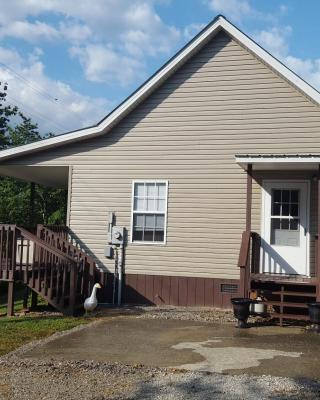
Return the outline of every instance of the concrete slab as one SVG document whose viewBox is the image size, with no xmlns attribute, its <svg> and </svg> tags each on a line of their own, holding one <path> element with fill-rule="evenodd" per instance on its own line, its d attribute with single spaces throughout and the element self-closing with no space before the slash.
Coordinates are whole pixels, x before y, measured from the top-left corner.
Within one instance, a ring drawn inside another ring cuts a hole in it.
<svg viewBox="0 0 320 400">
<path fill-rule="evenodd" d="M 242 374 L 283 376 L 297 378 L 320 379 L 319 357 L 320 351 L 320 335 L 305 332 L 300 328 L 263 327 L 240 330 L 229 325 L 219 325 L 188 321 L 140 319 L 135 317 L 119 317 L 105 320 L 98 324 L 90 325 L 84 329 L 59 338 L 24 354 L 23 357 L 46 359 L 50 358 L 70 360 L 92 360 L 100 362 L 118 362 L 130 364 L 142 364 L 150 366 L 186 368 L 184 369 L 235 374 Z"/>
</svg>

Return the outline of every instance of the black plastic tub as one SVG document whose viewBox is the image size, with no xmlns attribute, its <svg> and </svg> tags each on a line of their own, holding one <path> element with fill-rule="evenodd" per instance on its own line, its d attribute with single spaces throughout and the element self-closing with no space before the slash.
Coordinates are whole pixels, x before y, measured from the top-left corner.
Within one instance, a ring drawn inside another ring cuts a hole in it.
<svg viewBox="0 0 320 400">
<path fill-rule="evenodd" d="M 232 297 L 231 302 L 233 305 L 233 309 L 235 318 L 237 318 L 238 322 L 237 326 L 240 328 L 246 328 L 248 327 L 247 322 L 250 312 L 250 305 L 253 301 L 249 298 L 233 298 Z"/>
<path fill-rule="evenodd" d="M 313 303 L 308 303 L 308 307 L 310 320 L 311 324 L 311 329 L 315 332 L 320 333 L 320 302 L 311 302 Z"/>
</svg>

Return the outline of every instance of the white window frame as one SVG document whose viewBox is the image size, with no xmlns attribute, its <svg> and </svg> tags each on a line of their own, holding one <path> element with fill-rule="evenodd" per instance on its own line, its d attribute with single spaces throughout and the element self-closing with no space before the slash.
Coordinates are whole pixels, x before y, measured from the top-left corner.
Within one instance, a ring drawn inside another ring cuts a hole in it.
<svg viewBox="0 0 320 400">
<path fill-rule="evenodd" d="M 168 202 L 168 188 L 169 184 L 168 180 L 148 179 L 144 179 L 146 180 L 140 179 L 142 180 L 132 180 L 131 207 L 131 221 L 130 244 L 139 245 L 166 245 L 167 235 L 167 224 Z M 156 211 L 146 211 L 142 212 L 134 211 L 134 191 L 136 183 L 149 183 L 164 184 L 166 185 L 165 192 L 165 207 L 164 211 L 154 212 Z M 164 215 L 164 239 L 162 242 L 154 241 L 156 242 L 150 241 L 133 241 L 133 219 L 134 213 L 147 214 L 157 214 Z"/>
</svg>

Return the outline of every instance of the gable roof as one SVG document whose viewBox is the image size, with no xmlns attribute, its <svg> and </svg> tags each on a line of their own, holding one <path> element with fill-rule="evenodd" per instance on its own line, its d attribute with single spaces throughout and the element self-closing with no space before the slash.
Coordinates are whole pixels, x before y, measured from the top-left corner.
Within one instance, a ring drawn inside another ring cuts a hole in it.
<svg viewBox="0 0 320 400">
<path fill-rule="evenodd" d="M 13 158 L 70 143 L 95 137 L 105 133 L 109 131 L 123 118 L 147 97 L 182 65 L 196 53 L 218 33 L 223 30 L 254 54 L 303 93 L 312 101 L 320 106 L 320 93 L 314 88 L 279 61 L 226 19 L 223 15 L 219 15 L 164 65 L 134 92 L 117 107 L 96 125 L 89 127 L 69 132 L 47 139 L 33 143 L 1 151 L 0 152 L 0 161 Z"/>
</svg>

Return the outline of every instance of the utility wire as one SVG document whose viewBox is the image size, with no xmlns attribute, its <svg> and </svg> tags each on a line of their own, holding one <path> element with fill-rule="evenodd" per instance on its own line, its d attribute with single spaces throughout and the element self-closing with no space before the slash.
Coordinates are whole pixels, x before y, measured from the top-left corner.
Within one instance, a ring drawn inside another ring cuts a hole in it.
<svg viewBox="0 0 320 400">
<path fill-rule="evenodd" d="M 0 65 L 1 65 L 5 68 L 10 71 L 17 76 L 17 78 L 27 84 L 30 88 L 43 97 L 47 100 L 49 100 L 58 107 L 63 108 L 62 104 L 59 101 L 59 99 L 52 96 L 44 89 L 35 83 L 27 79 L 20 74 L 4 63 L 0 61 Z M 76 117 L 76 116 L 71 113 L 69 115 L 78 125 L 79 121 Z"/>
<path fill-rule="evenodd" d="M 45 90 L 38 85 L 33 82 L 30 81 L 14 70 L 10 67 L 5 64 L 6 63 L 0 62 L 0 66 L 1 65 L 5 68 L 10 71 L 14 74 L 21 80 L 25 83 L 31 88 L 39 94 L 43 96 L 49 100 L 55 103 L 58 101 L 58 98 L 56 98 L 51 95 Z"/>
<path fill-rule="evenodd" d="M 9 98 L 15 103 L 17 103 L 22 107 L 22 111 L 25 109 L 27 109 L 27 114 L 30 114 L 31 116 L 40 118 L 48 122 L 53 126 L 60 131 L 62 131 L 60 133 L 67 131 L 68 130 L 47 117 L 40 113 L 34 110 L 30 111 L 30 107 L 25 106 L 25 105 L 18 100 L 9 95 L 6 97 Z M 10 105 L 14 107 L 14 104 L 10 104 Z M 28 109 L 29 107 L 29 111 Z"/>
</svg>

